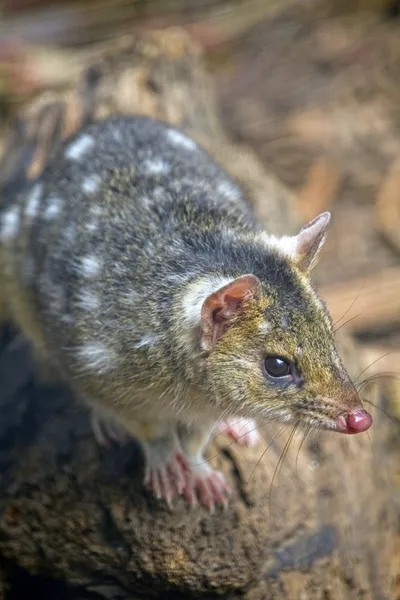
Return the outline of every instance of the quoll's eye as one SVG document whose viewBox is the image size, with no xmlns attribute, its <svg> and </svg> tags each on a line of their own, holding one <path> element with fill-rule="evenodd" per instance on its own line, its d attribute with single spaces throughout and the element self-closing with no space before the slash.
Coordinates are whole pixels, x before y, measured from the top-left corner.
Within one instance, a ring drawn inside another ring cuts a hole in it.
<svg viewBox="0 0 400 600">
<path fill-rule="evenodd" d="M 291 375 L 291 364 L 285 359 L 279 356 L 270 356 L 265 358 L 264 363 L 265 372 L 269 378 L 274 379 L 284 378 Z"/>
</svg>

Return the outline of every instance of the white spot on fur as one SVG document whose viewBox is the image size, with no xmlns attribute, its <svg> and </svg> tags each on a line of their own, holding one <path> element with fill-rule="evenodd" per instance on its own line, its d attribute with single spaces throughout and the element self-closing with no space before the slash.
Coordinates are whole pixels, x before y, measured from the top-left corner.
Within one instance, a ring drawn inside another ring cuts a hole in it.
<svg viewBox="0 0 400 600">
<path fill-rule="evenodd" d="M 27 198 L 25 206 L 25 213 L 30 219 L 36 216 L 39 210 L 41 197 L 43 188 L 42 184 L 36 183 L 32 188 L 30 193 Z"/>
<path fill-rule="evenodd" d="M 49 220 L 53 219 L 59 215 L 62 209 L 63 203 L 60 197 L 56 196 L 50 196 L 48 200 L 46 208 L 43 215 L 44 219 Z"/>
<path fill-rule="evenodd" d="M 229 181 L 223 181 L 217 185 L 217 192 L 223 195 L 226 199 L 234 201 L 238 201 L 241 197 L 241 193 L 239 189 L 235 185 Z"/>
<path fill-rule="evenodd" d="M 73 160 L 77 160 L 83 156 L 87 151 L 93 147 L 94 143 L 94 138 L 86 134 L 78 138 L 73 142 L 69 145 L 64 155 L 69 159 Z"/>
<path fill-rule="evenodd" d="M 20 226 L 20 210 L 19 206 L 14 206 L 6 211 L 1 217 L 0 239 L 5 240 L 9 240 L 15 237 L 18 233 Z"/>
<path fill-rule="evenodd" d="M 117 362 L 117 357 L 115 352 L 104 343 L 97 341 L 93 341 L 82 346 L 77 349 L 78 358 L 84 363 L 86 367 L 95 372 L 102 374 L 113 370 Z"/>
<path fill-rule="evenodd" d="M 284 330 L 286 330 L 289 324 L 287 317 L 283 316 L 282 315 L 280 322 L 281 328 Z"/>
<path fill-rule="evenodd" d="M 99 185 L 101 181 L 100 177 L 94 176 L 90 176 L 92 177 L 86 177 L 83 182 L 82 185 L 82 189 L 86 194 L 90 194 L 95 192 Z"/>
<path fill-rule="evenodd" d="M 170 167 L 167 162 L 160 159 L 156 159 L 154 160 L 146 160 L 143 164 L 145 170 L 148 174 L 155 175 L 160 175 L 169 173 Z"/>
<path fill-rule="evenodd" d="M 83 290 L 79 293 L 77 301 L 77 305 L 84 310 L 89 312 L 98 310 L 101 304 L 99 296 L 94 292 L 90 290 Z"/>
<path fill-rule="evenodd" d="M 135 346 L 136 350 L 137 349 L 144 347 L 153 347 L 157 340 L 157 336 L 154 334 L 147 334 L 142 337 L 142 338 Z"/>
<path fill-rule="evenodd" d="M 100 216 L 104 214 L 104 209 L 102 206 L 98 205 L 91 206 L 90 213 L 94 216 Z"/>
<path fill-rule="evenodd" d="M 85 226 L 86 230 L 92 232 L 97 230 L 98 226 L 98 219 L 92 219 L 86 223 Z"/>
<path fill-rule="evenodd" d="M 299 356 L 301 356 L 303 354 L 303 350 L 301 346 L 298 346 L 296 351 L 296 355 Z"/>
<path fill-rule="evenodd" d="M 93 255 L 90 255 L 83 258 L 79 267 L 79 272 L 86 278 L 91 279 L 96 277 L 100 274 L 101 270 L 101 263 L 97 257 Z"/>
<path fill-rule="evenodd" d="M 60 321 L 65 324 L 67 325 L 71 325 L 75 322 L 73 316 L 69 314 L 65 314 L 61 317 Z"/>
<path fill-rule="evenodd" d="M 271 331 L 272 327 L 270 323 L 266 322 L 261 323 L 258 328 L 259 330 L 262 334 L 267 334 Z"/>
<path fill-rule="evenodd" d="M 75 223 L 71 223 L 67 225 L 67 226 L 64 233 L 64 237 L 66 242 L 71 244 L 75 241 L 77 230 Z"/>
<path fill-rule="evenodd" d="M 181 146 L 189 150 L 194 150 L 198 147 L 196 142 L 181 132 L 173 129 L 168 129 L 167 136 L 170 142 L 177 146 Z"/>
<path fill-rule="evenodd" d="M 141 204 L 147 207 L 150 206 L 150 201 L 149 197 L 144 195 L 139 197 L 138 200 Z"/>
</svg>

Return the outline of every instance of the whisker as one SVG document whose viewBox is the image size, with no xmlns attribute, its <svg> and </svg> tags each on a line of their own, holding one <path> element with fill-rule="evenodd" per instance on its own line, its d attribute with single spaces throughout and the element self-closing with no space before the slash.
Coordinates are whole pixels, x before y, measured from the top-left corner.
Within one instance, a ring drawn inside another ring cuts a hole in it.
<svg viewBox="0 0 400 600">
<path fill-rule="evenodd" d="M 221 435 L 226 433 L 230 428 L 233 424 L 233 426 L 239 424 L 243 419 L 244 418 L 240 418 L 235 423 L 231 424 L 209 440 L 205 446 L 205 447 L 209 444 L 214 441 Z M 214 429 L 218 422 L 217 420 L 215 427 L 214 425 Z M 253 429 L 253 430 L 257 429 L 258 426 Z M 222 421 L 222 418 L 220 418 L 219 421 Z M 237 439 L 239 439 L 244 436 L 241 436 Z"/>
<path fill-rule="evenodd" d="M 381 379 L 390 379 L 398 381 L 400 381 L 400 377 L 398 373 L 390 372 L 381 372 L 383 373 L 374 374 L 367 378 L 361 382 L 355 384 L 355 387 L 359 390 L 361 390 L 368 385 L 368 384 L 377 382 Z"/>
<path fill-rule="evenodd" d="M 360 313 L 348 319 L 338 327 L 332 330 L 335 335 L 342 327 L 346 326 L 346 325 L 362 315 L 362 313 Z"/>
<path fill-rule="evenodd" d="M 284 461 L 286 457 L 288 450 L 290 446 L 299 423 L 299 421 L 297 421 L 294 426 L 286 442 L 277 464 L 275 468 L 273 476 L 271 481 L 269 499 L 269 508 L 271 513 L 271 501 L 274 481 L 280 466 Z"/>
<path fill-rule="evenodd" d="M 383 355 L 376 359 L 369 365 L 360 372 L 355 379 L 356 382 L 371 366 L 372 366 L 382 359 L 394 352 L 390 351 L 388 352 L 383 354 Z"/>
<path fill-rule="evenodd" d="M 361 286 L 359 291 L 354 299 L 348 308 L 342 316 L 342 317 L 333 323 L 333 327 L 334 329 L 336 325 L 347 315 L 358 299 L 360 295 L 363 288 L 364 288 L 365 282 L 363 282 Z"/>
<path fill-rule="evenodd" d="M 296 458 L 295 467 L 296 476 L 298 476 L 298 461 L 301 450 L 313 426 L 309 425 L 305 432 L 302 440 L 298 449 Z"/>
<path fill-rule="evenodd" d="M 397 419 L 393 417 L 388 413 L 381 407 L 368 399 L 362 398 L 363 402 L 364 402 L 371 405 L 375 408 L 381 412 L 391 421 L 398 427 L 400 427 L 400 425 Z"/>
<path fill-rule="evenodd" d="M 284 426 L 270 441 L 263 452 L 262 453 L 256 464 L 252 470 L 249 477 L 247 481 L 247 485 L 248 484 L 256 469 L 268 450 L 272 445 L 277 438 L 286 431 L 287 431 L 287 426 Z"/>
<path fill-rule="evenodd" d="M 234 444 L 240 439 L 249 433 L 247 432 L 240 436 L 236 439 L 231 440 L 227 446 L 227 448 L 228 448 Z M 214 459 L 215 458 L 220 454 L 218 453 L 207 459 L 202 462 L 197 464 L 196 466 L 207 463 Z M 260 427 L 260 425 L 256 425 L 250 432 L 254 431 Z M 219 434 L 212 439 L 216 439 L 220 434 Z M 272 441 L 275 439 L 274 437 Z M 223 433 L 225 432 L 220 432 Z"/>
</svg>

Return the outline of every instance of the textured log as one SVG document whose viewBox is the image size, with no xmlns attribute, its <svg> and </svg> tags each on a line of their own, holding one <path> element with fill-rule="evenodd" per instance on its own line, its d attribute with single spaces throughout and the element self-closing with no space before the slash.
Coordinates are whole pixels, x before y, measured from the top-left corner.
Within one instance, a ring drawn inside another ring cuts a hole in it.
<svg viewBox="0 0 400 600">
<path fill-rule="evenodd" d="M 394 541 L 390 526 L 392 522 L 391 456 L 387 451 L 385 422 L 377 419 L 371 441 L 365 435 L 348 440 L 334 434 L 315 435 L 303 444 L 301 434 L 290 448 L 282 469 L 279 461 L 291 431 L 283 432 L 278 425 L 265 426 L 265 442 L 253 450 L 239 449 L 220 436 L 209 447 L 209 460 L 224 472 L 234 491 L 228 511 L 209 515 L 202 507 L 190 512 L 183 500 L 178 502 L 173 513 L 142 490 L 142 461 L 136 445 L 100 451 L 92 438 L 87 412 L 65 389 L 40 383 L 24 341 L 5 326 L 0 349 L 0 555 L 32 574 L 49 574 L 75 588 L 77 599 L 90 592 L 104 598 L 186 598 L 245 597 L 249 600 L 298 598 L 338 600 L 344 598 L 387 598 L 391 575 L 399 572 L 391 563 Z M 265 224 L 278 233 L 291 232 L 298 225 L 289 194 L 283 186 L 263 170 L 254 156 L 231 144 L 220 127 L 210 85 L 202 69 L 199 53 L 179 30 L 121 42 L 121 46 L 85 70 L 81 83 L 60 95 L 46 95 L 29 107 L 11 130 L 0 170 L 3 197 L 16 192 L 24 178 L 34 177 L 44 166 L 49 149 L 89 118 L 101 118 L 109 114 L 138 112 L 157 116 L 181 125 L 220 159 L 243 184 Z M 356 348 L 346 339 L 342 350 L 353 376 L 362 369 Z"/>
</svg>

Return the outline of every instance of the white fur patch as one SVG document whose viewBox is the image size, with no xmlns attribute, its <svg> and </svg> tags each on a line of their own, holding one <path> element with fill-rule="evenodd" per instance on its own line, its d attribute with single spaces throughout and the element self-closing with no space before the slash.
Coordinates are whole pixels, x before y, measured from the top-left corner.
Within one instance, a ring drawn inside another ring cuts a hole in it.
<svg viewBox="0 0 400 600">
<path fill-rule="evenodd" d="M 233 201 L 238 201 L 241 197 L 241 193 L 239 189 L 235 185 L 229 181 L 223 181 L 217 185 L 217 192 L 223 195 L 227 199 Z"/>
<path fill-rule="evenodd" d="M 284 236 L 279 238 L 273 235 L 271 235 L 263 231 L 257 238 L 269 248 L 274 248 L 281 252 L 286 256 L 290 258 L 295 259 L 297 254 L 297 236 Z"/>
<path fill-rule="evenodd" d="M 170 142 L 172 142 L 174 145 L 183 147 L 189 150 L 194 150 L 198 147 L 196 142 L 181 132 L 173 129 L 168 129 L 167 136 Z"/>
<path fill-rule="evenodd" d="M 286 316 L 282 316 L 280 320 L 280 323 L 282 330 L 286 330 L 287 329 L 289 325 L 289 321 Z"/>
<path fill-rule="evenodd" d="M 86 222 L 85 226 L 86 230 L 92 232 L 97 230 L 98 228 L 98 223 L 99 225 L 98 219 L 91 219 L 90 221 Z"/>
<path fill-rule="evenodd" d="M 64 324 L 68 325 L 72 325 L 75 321 L 73 316 L 69 314 L 64 314 L 60 319 L 60 321 Z"/>
<path fill-rule="evenodd" d="M 25 206 L 25 215 L 30 218 L 34 218 L 38 214 L 43 187 L 41 183 L 36 183 L 32 188 L 27 198 Z"/>
<path fill-rule="evenodd" d="M 94 216 L 101 216 L 103 213 L 104 215 L 104 209 L 102 206 L 98 205 L 92 205 L 90 209 L 90 213 Z"/>
<path fill-rule="evenodd" d="M 47 202 L 47 205 L 43 214 L 44 219 L 51 220 L 58 216 L 62 210 L 63 202 L 60 197 L 56 196 L 50 196 Z"/>
<path fill-rule="evenodd" d="M 77 160 L 82 157 L 85 153 L 93 147 L 95 142 L 94 138 L 89 135 L 84 134 L 69 145 L 64 155 L 69 159 L 73 160 Z"/>
<path fill-rule="evenodd" d="M 20 210 L 19 206 L 14 206 L 6 211 L 3 215 L 0 215 L 1 222 L 0 231 L 0 239 L 5 240 L 9 240 L 13 238 L 18 234 L 20 227 L 21 222 L 20 215 Z"/>
<path fill-rule="evenodd" d="M 100 177 L 94 176 L 90 176 L 92 177 L 86 177 L 83 182 L 82 185 L 82 189 L 86 194 L 90 194 L 95 192 L 99 185 L 101 181 Z"/>
<path fill-rule="evenodd" d="M 72 244 L 75 240 L 77 232 L 77 228 L 75 224 L 73 223 L 69 223 L 71 224 L 68 224 L 64 232 L 64 237 L 66 242 Z"/>
<path fill-rule="evenodd" d="M 115 352 L 104 343 L 97 341 L 92 341 L 82 346 L 77 349 L 78 358 L 84 363 L 86 367 L 95 372 L 100 374 L 109 372 L 116 366 L 117 360 L 117 356 Z"/>
<path fill-rule="evenodd" d="M 165 174 L 169 173 L 170 169 L 169 164 L 161 159 L 155 159 L 153 160 L 146 160 L 143 164 L 146 173 L 153 175 L 158 175 Z"/>
<path fill-rule="evenodd" d="M 135 348 L 138 349 L 144 347 L 153 347 L 157 340 L 157 336 L 154 334 L 150 333 L 143 336 L 141 340 L 135 345 Z"/>
<path fill-rule="evenodd" d="M 204 302 L 208 296 L 229 283 L 234 280 L 231 278 L 215 276 L 201 279 L 189 285 L 182 302 L 183 314 L 183 319 L 187 327 L 194 327 L 200 324 L 201 310 Z"/>
<path fill-rule="evenodd" d="M 78 296 L 77 305 L 84 310 L 90 312 L 95 311 L 99 309 L 101 304 L 99 296 L 94 292 L 90 290 L 81 290 Z"/>
<path fill-rule="evenodd" d="M 91 279 L 96 277 L 100 274 L 101 270 L 101 262 L 96 256 L 92 255 L 88 255 L 82 259 L 79 268 L 79 272 L 86 278 Z"/>
<path fill-rule="evenodd" d="M 267 322 L 264 322 L 258 326 L 259 331 L 263 334 L 268 334 L 271 330 L 271 324 Z"/>
</svg>

